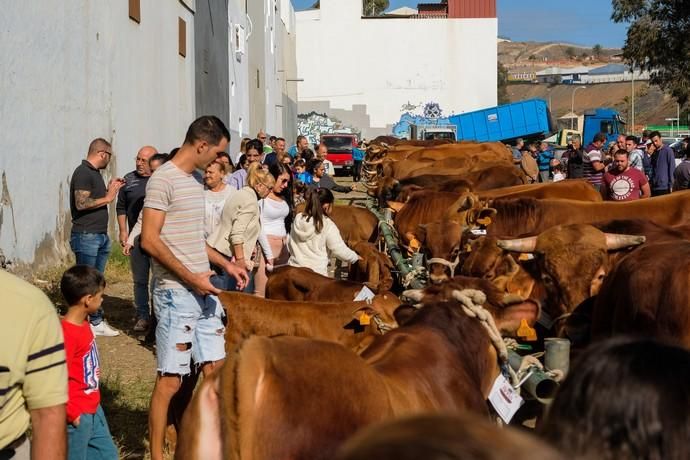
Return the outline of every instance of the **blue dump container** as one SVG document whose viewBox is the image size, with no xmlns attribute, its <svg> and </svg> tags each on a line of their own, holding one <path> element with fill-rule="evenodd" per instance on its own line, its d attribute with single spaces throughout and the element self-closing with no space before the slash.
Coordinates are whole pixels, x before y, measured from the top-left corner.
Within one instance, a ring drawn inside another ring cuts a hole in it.
<svg viewBox="0 0 690 460">
<path fill-rule="evenodd" d="M 546 101 L 539 99 L 530 99 L 523 101 L 456 115 L 449 117 L 450 122 L 457 126 L 457 140 L 471 140 L 481 142 L 497 141 L 508 142 L 518 138 L 532 139 L 547 137 L 553 132 L 550 113 Z"/>
</svg>

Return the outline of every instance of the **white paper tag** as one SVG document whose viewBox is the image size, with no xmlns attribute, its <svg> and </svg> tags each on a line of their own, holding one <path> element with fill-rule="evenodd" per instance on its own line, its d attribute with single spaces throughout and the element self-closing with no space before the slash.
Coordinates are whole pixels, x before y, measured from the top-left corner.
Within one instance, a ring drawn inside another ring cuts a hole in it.
<svg viewBox="0 0 690 460">
<path fill-rule="evenodd" d="M 523 399 L 501 373 L 499 374 L 494 383 L 488 398 L 489 401 L 503 421 L 508 424 L 514 415 L 524 402 Z"/>
<path fill-rule="evenodd" d="M 371 299 L 375 296 L 375 293 L 368 288 L 367 286 L 363 286 L 363 287 L 357 294 L 353 300 L 356 301 L 363 301 Z"/>
<path fill-rule="evenodd" d="M 486 229 L 473 229 L 469 231 L 474 235 L 486 235 L 487 233 Z"/>
</svg>

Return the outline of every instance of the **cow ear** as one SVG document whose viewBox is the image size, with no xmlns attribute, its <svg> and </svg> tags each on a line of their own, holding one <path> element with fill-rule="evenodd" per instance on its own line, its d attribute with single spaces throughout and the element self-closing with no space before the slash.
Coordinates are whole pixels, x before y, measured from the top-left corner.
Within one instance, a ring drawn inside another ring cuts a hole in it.
<svg viewBox="0 0 690 460">
<path fill-rule="evenodd" d="M 515 335 L 523 319 L 532 327 L 537 320 L 539 315 L 539 306 L 533 301 L 526 300 L 526 301 L 520 303 L 516 303 L 505 307 L 496 317 L 496 324 L 500 331 L 507 333 L 510 335 Z"/>
<path fill-rule="evenodd" d="M 478 201 L 477 197 L 473 194 L 468 192 L 460 196 L 453 205 L 451 209 L 453 213 L 459 213 L 471 209 Z"/>
<path fill-rule="evenodd" d="M 399 326 L 402 326 L 409 321 L 419 313 L 419 309 L 411 305 L 400 305 L 393 313 L 394 317 Z"/>
<path fill-rule="evenodd" d="M 417 240 L 423 245 L 426 240 L 426 235 L 427 225 L 423 224 L 419 224 L 417 228 L 417 232 L 416 235 L 414 235 Z"/>
<path fill-rule="evenodd" d="M 388 207 L 392 209 L 396 212 L 400 212 L 404 207 L 406 203 L 392 201 L 388 200 L 387 203 Z"/>
<path fill-rule="evenodd" d="M 476 222 L 481 225 L 487 226 L 491 224 L 492 221 L 495 217 L 497 213 L 497 210 L 493 208 L 483 208 L 477 213 Z"/>
</svg>

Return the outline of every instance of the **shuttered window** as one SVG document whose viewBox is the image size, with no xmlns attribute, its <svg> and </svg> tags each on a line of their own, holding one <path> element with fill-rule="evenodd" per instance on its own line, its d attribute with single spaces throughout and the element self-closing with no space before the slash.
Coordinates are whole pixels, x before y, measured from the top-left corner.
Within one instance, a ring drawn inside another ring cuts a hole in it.
<svg viewBox="0 0 690 460">
<path fill-rule="evenodd" d="M 178 41 L 179 39 L 178 48 L 179 56 L 186 57 L 187 40 L 186 39 L 186 22 L 182 18 L 178 18 L 178 35 L 179 33 Z"/>
<path fill-rule="evenodd" d="M 141 17 L 140 0 L 129 0 L 129 18 L 136 22 L 136 23 L 140 23 L 141 21 Z"/>
</svg>

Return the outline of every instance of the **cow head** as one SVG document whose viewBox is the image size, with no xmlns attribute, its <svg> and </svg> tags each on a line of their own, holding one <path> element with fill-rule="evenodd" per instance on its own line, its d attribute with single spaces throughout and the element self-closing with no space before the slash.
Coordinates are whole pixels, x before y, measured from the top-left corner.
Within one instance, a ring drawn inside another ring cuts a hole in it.
<svg viewBox="0 0 690 460">
<path fill-rule="evenodd" d="M 394 268 L 392 262 L 388 256 L 378 251 L 373 243 L 363 242 L 359 241 L 353 246 L 353 250 L 359 254 L 362 259 L 351 266 L 349 280 L 363 283 L 375 292 L 380 292 L 385 291 L 391 288 L 393 284 L 392 272 Z"/>
<path fill-rule="evenodd" d="M 523 266 L 516 261 L 516 257 L 498 247 L 496 237 L 479 237 L 464 245 L 462 256 L 463 263 L 460 270 L 461 275 L 482 278 L 490 281 L 500 290 L 505 293 L 523 298 L 533 297 L 533 292 L 535 285 L 535 279 Z"/>
<path fill-rule="evenodd" d="M 492 220 L 496 214 L 496 210 L 492 208 L 488 207 L 479 200 L 478 196 L 470 192 L 465 192 L 460 196 L 456 202 L 447 209 L 446 214 L 446 219 L 453 220 L 463 223 L 469 230 L 489 226 Z"/>
<path fill-rule="evenodd" d="M 463 231 L 461 224 L 453 220 L 444 220 L 439 222 L 434 222 L 427 224 L 419 225 L 417 231 L 416 238 L 421 244 L 425 251 L 429 279 L 432 283 L 437 284 L 447 280 L 455 275 L 456 268 L 459 262 L 461 239 Z"/>
<path fill-rule="evenodd" d="M 397 179 L 390 177 L 380 177 L 376 180 L 375 185 L 367 185 L 367 194 L 372 197 L 378 199 L 379 207 L 382 208 L 386 208 L 389 201 L 397 201 L 398 194 L 400 193 L 400 184 Z"/>
<path fill-rule="evenodd" d="M 476 278 L 457 276 L 441 284 L 430 286 L 423 290 L 410 290 L 403 293 L 404 297 L 424 305 L 433 304 L 432 303 L 452 300 L 454 291 L 466 289 L 475 289 L 484 292 L 487 300 L 484 306 L 493 316 L 499 330 L 507 335 L 515 336 L 522 320 L 526 321 L 529 325 L 533 325 L 539 316 L 540 308 L 537 302 L 530 299 L 520 299 L 515 296 L 506 295 L 488 281 Z"/>
<path fill-rule="evenodd" d="M 343 327 L 348 328 L 353 328 L 355 332 L 363 332 L 365 329 L 370 331 L 369 337 L 361 341 L 355 352 L 359 353 L 368 347 L 374 339 L 376 335 L 382 335 L 389 331 L 398 327 L 396 320 L 395 312 L 401 303 L 397 296 L 387 290 L 375 296 L 364 306 L 357 308 L 352 314 L 352 321 Z"/>
<path fill-rule="evenodd" d="M 551 312 L 559 317 L 565 317 L 584 301 L 597 294 L 609 269 L 608 252 L 638 245 L 645 241 L 644 236 L 625 235 L 605 233 L 589 225 L 577 224 L 565 226 L 557 226 L 545 231 L 538 236 L 511 240 L 498 240 L 498 246 L 509 251 L 533 254 L 536 259 L 539 275 L 547 293 L 547 303 Z"/>
</svg>

